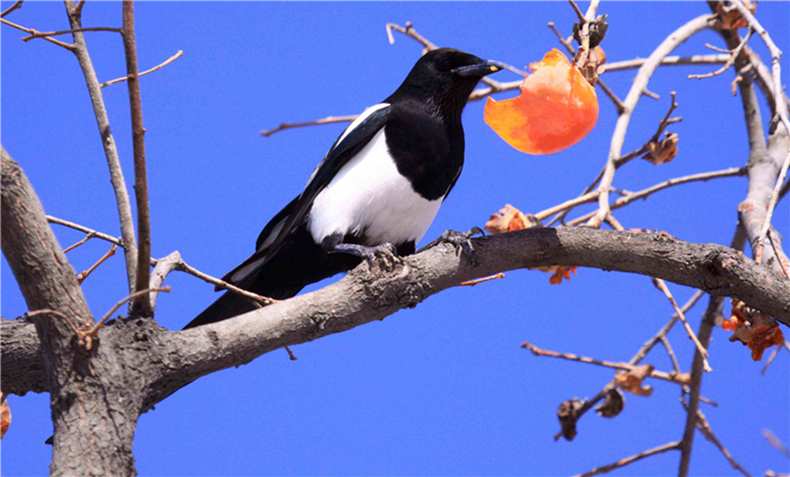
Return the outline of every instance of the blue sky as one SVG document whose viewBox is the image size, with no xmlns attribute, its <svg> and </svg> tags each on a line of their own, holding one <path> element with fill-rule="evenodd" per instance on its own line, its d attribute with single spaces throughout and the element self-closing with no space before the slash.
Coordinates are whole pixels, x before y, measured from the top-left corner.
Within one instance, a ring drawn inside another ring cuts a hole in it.
<svg viewBox="0 0 790 477">
<path fill-rule="evenodd" d="M 208 376 L 179 391 L 140 419 L 134 448 L 140 475 L 564 475 L 578 473 L 681 437 L 685 418 L 676 385 L 655 381 L 651 398 L 628 395 L 624 412 L 612 421 L 591 413 L 582 419 L 574 442 L 555 441 L 557 405 L 571 397 L 593 397 L 612 376 L 611 370 L 533 356 L 518 345 L 526 339 L 540 347 L 615 361 L 625 361 L 670 318 L 672 308 L 646 277 L 582 269 L 569 283 L 550 287 L 547 275 L 536 271 L 511 271 L 504 280 L 449 290 L 382 321 L 292 348 L 299 360 L 291 362 L 284 351 L 272 352 L 247 365 Z M 576 17 L 566 3 L 276 3 L 143 2 L 136 6 L 136 31 L 140 69 L 148 69 L 183 49 L 184 57 L 141 80 L 150 188 L 154 257 L 178 250 L 189 264 L 218 277 L 252 253 L 258 232 L 299 190 L 344 126 L 334 125 L 282 132 L 267 139 L 258 134 L 280 123 L 356 113 L 390 95 L 420 55 L 420 45 L 399 34 L 390 46 L 383 25 L 408 21 L 433 42 L 523 67 L 559 45 L 546 23 L 552 20 L 566 33 Z M 20 42 L 21 32 L 2 26 L 2 144 L 25 169 L 48 213 L 115 235 L 120 234 L 100 140 L 78 64 L 69 52 L 43 41 Z M 464 173 L 426 236 L 430 240 L 446 229 L 468 230 L 507 203 L 533 213 L 574 197 L 596 176 L 606 158 L 617 111 L 602 95 L 599 122 L 591 134 L 578 145 L 552 156 L 528 156 L 514 151 L 483 123 L 483 102 L 469 104 L 464 115 L 467 149 Z M 653 134 L 674 90 L 684 121 L 669 128 L 680 135 L 679 154 L 671 164 L 657 167 L 639 159 L 617 173 L 614 186 L 634 191 L 672 177 L 744 165 L 748 153 L 741 101 L 729 93 L 733 72 L 702 81 L 686 80 L 686 74 L 710 72 L 716 66 L 660 68 L 649 85 L 662 99 L 642 98 L 628 130 L 624 152 L 637 148 Z M 746 349 L 727 340 L 729 332 L 715 330 L 703 394 L 720 405 L 702 407 L 719 439 L 750 472 L 788 471 L 788 461 L 761 437 L 764 427 L 790 443 L 790 398 L 788 352 L 782 352 L 764 377 Z M 684 240 L 728 244 L 734 230 L 737 204 L 745 197 L 746 179 L 736 178 L 674 188 L 617 212 L 625 227 L 664 230 Z M 609 14 L 610 27 L 604 45 L 610 62 L 646 56 L 678 25 L 708 11 L 705 3 L 603 2 L 599 12 Z M 52 449 L 42 443 L 51 433 L 47 395 L 9 396 L 14 421 L 2 444 L 4 476 L 47 474 Z M 157 318 L 164 327 L 179 329 L 217 297 L 209 284 L 175 273 L 167 278 L 174 291 L 160 297 Z M 115 255 L 82 285 L 92 310 L 99 316 L 127 294 L 122 255 Z M 131 191 L 132 155 L 127 89 L 121 83 L 102 90 Z M 125 75 L 122 43 L 116 34 L 97 32 L 86 37 L 100 82 Z M 7 19 L 41 31 L 68 29 L 63 4 L 28 2 Z M 697 434 L 692 466 L 693 475 L 732 475 L 736 473 L 713 446 Z M 758 16 L 781 48 L 788 52 L 788 3 L 760 2 Z M 120 3 L 88 2 L 83 13 L 83 26 L 121 26 Z M 679 455 L 670 452 L 630 466 L 619 475 L 666 475 L 676 473 Z M 6 262 L 2 263 L 2 316 L 17 317 L 27 310 Z M 68 254 L 77 272 L 85 269 L 109 248 L 104 242 L 93 240 Z M 718 35 L 705 31 L 677 50 L 684 55 L 712 53 L 703 44 L 723 45 Z M 684 370 L 690 366 L 693 347 L 679 326 L 669 334 Z M 624 99 L 636 71 L 606 74 L 606 82 Z M 777 209 L 774 224 L 786 236 L 790 231 L 787 201 Z M 646 361 L 663 370 L 672 369 L 664 350 L 657 348 Z M 63 247 L 80 240 L 81 234 L 55 226 Z M 694 290 L 669 285 L 678 300 L 684 302 Z M 688 315 L 696 330 L 704 301 Z M 751 43 L 767 62 L 766 48 L 755 37 Z M 787 54 L 783 61 L 784 85 L 790 75 Z M 516 76 L 504 71 L 493 78 L 512 81 Z"/>
</svg>

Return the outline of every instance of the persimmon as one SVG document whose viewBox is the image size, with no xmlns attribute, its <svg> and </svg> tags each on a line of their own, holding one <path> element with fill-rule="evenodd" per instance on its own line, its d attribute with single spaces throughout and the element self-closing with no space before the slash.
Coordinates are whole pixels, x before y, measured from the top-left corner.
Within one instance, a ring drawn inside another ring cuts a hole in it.
<svg viewBox="0 0 790 477">
<path fill-rule="evenodd" d="M 520 87 L 521 92 L 518 97 L 506 100 L 496 101 L 489 97 L 485 107 L 485 121 L 502 139 L 518 150 L 530 154 L 551 154 L 565 149 L 575 144 L 585 137 L 595 126 L 598 115 L 598 104 L 595 88 L 586 80 L 575 66 L 570 64 L 566 56 L 557 49 L 553 49 L 545 55 L 542 61 L 530 65 L 530 70 L 534 72 L 526 78 Z"/>
</svg>

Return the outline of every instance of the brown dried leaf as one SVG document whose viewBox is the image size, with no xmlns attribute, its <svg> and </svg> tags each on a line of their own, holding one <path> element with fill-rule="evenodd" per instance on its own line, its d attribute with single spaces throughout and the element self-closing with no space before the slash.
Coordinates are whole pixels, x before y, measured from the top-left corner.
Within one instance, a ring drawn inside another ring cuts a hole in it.
<svg viewBox="0 0 790 477">
<path fill-rule="evenodd" d="M 677 134 L 667 132 L 665 138 L 660 141 L 651 141 L 647 146 L 649 152 L 642 157 L 656 165 L 664 164 L 672 161 L 677 154 L 678 150 L 678 143 L 679 139 Z"/>
<path fill-rule="evenodd" d="M 753 352 L 751 353 L 753 361 L 760 361 L 766 349 L 773 346 L 782 346 L 784 339 L 782 331 L 777 324 L 772 325 L 762 325 L 755 327 L 752 331 L 752 336 L 748 343 L 748 347 Z"/>
<path fill-rule="evenodd" d="M 631 371 L 627 373 L 615 375 L 615 380 L 617 385 L 624 390 L 634 394 L 647 397 L 651 395 L 653 391 L 652 387 L 648 385 L 642 386 L 643 379 L 651 374 L 654 369 L 655 368 L 650 364 L 637 366 Z"/>
<path fill-rule="evenodd" d="M 11 419 L 11 413 L 6 398 L 2 397 L 2 393 L 0 393 L 0 399 L 2 399 L 2 405 L 0 405 L 0 439 L 2 439 L 8 429 L 10 425 Z"/>
<path fill-rule="evenodd" d="M 533 216 L 523 214 L 521 211 L 509 204 L 508 204 L 498 212 L 491 216 L 485 226 L 485 230 L 492 234 L 503 233 L 537 227 L 541 226 L 540 222 Z"/>
<path fill-rule="evenodd" d="M 570 281 L 571 271 L 575 275 L 577 274 L 575 266 L 553 266 L 551 267 L 540 267 L 536 268 L 536 269 L 546 273 L 552 273 L 552 275 L 549 279 L 549 283 L 553 285 L 561 284 L 563 279 Z"/>
<path fill-rule="evenodd" d="M 765 350 L 772 346 L 781 346 L 784 341 L 783 333 L 774 319 L 756 310 L 749 308 L 741 301 L 733 298 L 731 301 L 732 305 L 731 318 L 722 322 L 722 328 L 733 332 L 729 339 L 731 342 L 738 341 L 747 346 L 751 351 L 753 361 L 760 361 Z"/>
<path fill-rule="evenodd" d="M 730 30 L 748 27 L 748 23 L 734 7 L 727 7 L 722 2 L 717 3 L 717 13 L 721 19 L 719 23 L 721 29 Z M 743 3 L 753 15 L 755 13 L 757 5 L 757 0 L 743 0 Z"/>
<path fill-rule="evenodd" d="M 557 415 L 561 425 L 561 432 L 554 436 L 556 441 L 560 436 L 564 437 L 567 441 L 572 441 L 577 434 L 576 427 L 576 422 L 579 417 L 578 412 L 586 402 L 578 398 L 573 398 L 573 399 L 565 401 L 558 407 Z"/>
<path fill-rule="evenodd" d="M 622 412 L 625 402 L 625 397 L 620 389 L 614 388 L 606 394 L 604 402 L 597 406 L 596 405 L 595 411 L 603 417 L 614 418 Z"/>
</svg>

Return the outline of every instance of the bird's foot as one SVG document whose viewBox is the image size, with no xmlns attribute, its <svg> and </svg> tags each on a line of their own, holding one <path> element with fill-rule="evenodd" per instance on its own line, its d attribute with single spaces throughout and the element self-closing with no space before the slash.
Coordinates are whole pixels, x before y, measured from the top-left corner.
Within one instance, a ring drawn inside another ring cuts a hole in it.
<svg viewBox="0 0 790 477">
<path fill-rule="evenodd" d="M 418 250 L 418 253 L 444 243 L 453 245 L 459 253 L 463 251 L 466 257 L 468 265 L 477 265 L 474 256 L 474 248 L 471 239 L 474 235 L 485 235 L 484 231 L 478 227 L 473 227 L 472 229 L 464 233 L 452 230 L 445 231 L 440 237 Z"/>
<path fill-rule="evenodd" d="M 401 259 L 398 254 L 396 247 L 390 243 L 384 243 L 371 247 L 355 244 L 338 244 L 332 249 L 330 253 L 343 253 L 352 255 L 363 258 L 367 261 L 369 267 L 372 267 L 377 258 L 381 261 L 383 269 L 390 271 L 394 269 L 396 264 L 400 263 Z"/>
</svg>

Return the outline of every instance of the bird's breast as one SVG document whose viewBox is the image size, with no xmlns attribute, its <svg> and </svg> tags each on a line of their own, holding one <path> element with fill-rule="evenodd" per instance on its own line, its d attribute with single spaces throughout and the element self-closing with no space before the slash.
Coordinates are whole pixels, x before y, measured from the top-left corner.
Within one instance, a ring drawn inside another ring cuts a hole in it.
<svg viewBox="0 0 790 477">
<path fill-rule="evenodd" d="M 389 152 L 384 130 L 382 130 L 350 161 L 341 169 L 325 189 L 316 196 L 309 215 L 308 224 L 312 236 L 318 244 L 326 237 L 335 234 L 353 234 L 365 237 L 365 245 L 375 245 L 387 242 L 394 244 L 420 240 L 434 219 L 443 199 L 428 200 L 416 193 L 409 179 L 400 174 Z"/>
</svg>

